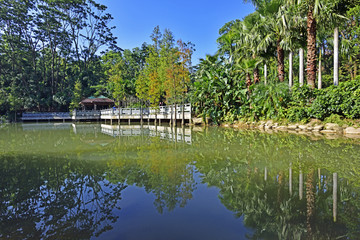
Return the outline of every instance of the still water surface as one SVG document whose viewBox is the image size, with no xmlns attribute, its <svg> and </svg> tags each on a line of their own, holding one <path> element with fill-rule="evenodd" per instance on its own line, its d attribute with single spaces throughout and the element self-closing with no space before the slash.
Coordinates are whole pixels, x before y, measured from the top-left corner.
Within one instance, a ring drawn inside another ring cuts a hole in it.
<svg viewBox="0 0 360 240">
<path fill-rule="evenodd" d="M 255 131 L 236 131 L 232 129 L 211 128 L 205 129 L 189 129 L 148 126 L 119 126 L 84 124 L 67 124 L 26 124 L 0 126 L 0 239 L 305 239 L 360 239 L 360 141 L 348 139 L 331 140 L 324 138 L 316 139 L 284 133 L 268 134 Z"/>
</svg>

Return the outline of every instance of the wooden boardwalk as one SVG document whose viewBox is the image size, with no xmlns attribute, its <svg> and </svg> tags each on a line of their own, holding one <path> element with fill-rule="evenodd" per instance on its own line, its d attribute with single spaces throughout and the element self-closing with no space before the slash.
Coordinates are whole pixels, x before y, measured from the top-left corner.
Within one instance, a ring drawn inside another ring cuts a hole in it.
<svg viewBox="0 0 360 240">
<path fill-rule="evenodd" d="M 49 112 L 45 113 L 31 112 L 26 112 L 22 114 L 22 121 L 92 121 L 109 120 L 112 125 L 113 120 L 126 120 L 130 121 L 135 120 L 139 121 L 144 120 L 149 121 L 158 120 L 160 124 L 162 120 L 170 122 L 170 121 L 175 119 L 183 121 L 183 123 L 191 121 L 191 104 L 186 104 L 177 106 L 175 112 L 175 106 L 160 106 L 156 108 L 142 108 L 144 109 L 136 108 L 114 108 L 102 110 L 101 111 L 91 110 L 83 111 L 75 110 L 72 112 Z"/>
<path fill-rule="evenodd" d="M 72 120 L 72 118 L 69 112 L 48 112 L 44 113 L 34 112 L 30 113 L 26 112 L 22 114 L 21 120 L 24 121 L 61 121 Z"/>
<path fill-rule="evenodd" d="M 161 120 L 169 121 L 174 119 L 187 121 L 190 122 L 191 118 L 191 104 L 181 105 L 177 106 L 175 112 L 175 106 L 171 105 L 172 106 L 160 106 L 157 108 L 142 108 L 144 109 L 136 108 L 129 108 L 111 109 L 101 110 L 101 120 L 110 120 L 111 123 L 114 120 L 141 120 L 141 119 L 149 121 L 152 120 L 159 120 L 161 123 Z"/>
<path fill-rule="evenodd" d="M 72 120 L 75 121 L 95 121 L 93 120 L 97 121 L 101 120 L 101 111 L 97 110 L 90 110 L 82 111 L 74 110 L 72 113 Z"/>
</svg>

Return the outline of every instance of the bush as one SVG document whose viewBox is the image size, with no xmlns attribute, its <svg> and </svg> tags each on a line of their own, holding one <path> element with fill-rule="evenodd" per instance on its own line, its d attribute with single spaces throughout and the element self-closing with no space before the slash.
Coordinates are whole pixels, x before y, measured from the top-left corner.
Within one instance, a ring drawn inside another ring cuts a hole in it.
<svg viewBox="0 0 360 240">
<path fill-rule="evenodd" d="M 285 114 L 285 110 L 290 99 L 288 84 L 284 83 L 278 83 L 272 84 L 272 83 L 267 85 L 261 84 L 253 85 L 250 101 L 251 106 L 250 110 L 252 115 L 255 119 L 271 119 L 282 118 Z"/>
<path fill-rule="evenodd" d="M 324 122 L 327 123 L 336 123 L 340 125 L 342 125 L 343 121 L 343 117 L 337 114 L 332 114 L 332 115 L 326 118 L 325 118 Z"/>
<path fill-rule="evenodd" d="M 290 99 L 287 110 L 286 111 L 285 117 L 289 120 L 293 122 L 308 121 L 309 119 L 309 108 L 315 97 L 318 90 L 309 88 L 309 86 L 305 85 L 301 87 L 300 88 L 299 84 L 296 84 L 292 87 L 290 95 Z"/>
<path fill-rule="evenodd" d="M 321 90 L 317 92 L 316 97 L 309 110 L 309 116 L 312 117 L 323 120 L 333 114 L 336 114 L 350 119 L 359 118 L 360 116 L 360 103 L 358 100 L 360 96 L 360 84 L 359 80 L 353 80 L 355 81 L 342 82 L 337 86 L 332 86 L 328 88 Z"/>
<path fill-rule="evenodd" d="M 300 106 L 292 106 L 288 108 L 286 112 L 286 117 L 289 121 L 294 122 L 309 121 L 308 108 Z"/>
</svg>

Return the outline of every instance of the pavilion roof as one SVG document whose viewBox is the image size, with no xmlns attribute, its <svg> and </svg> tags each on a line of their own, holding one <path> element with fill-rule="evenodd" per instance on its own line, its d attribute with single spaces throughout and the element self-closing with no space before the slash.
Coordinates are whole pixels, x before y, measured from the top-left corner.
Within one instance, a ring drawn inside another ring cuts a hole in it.
<svg viewBox="0 0 360 240">
<path fill-rule="evenodd" d="M 79 103 L 82 105 L 95 105 L 93 104 L 100 105 L 107 105 L 114 104 L 114 101 L 102 95 L 98 97 L 91 96 L 88 98 L 84 99 Z"/>
</svg>

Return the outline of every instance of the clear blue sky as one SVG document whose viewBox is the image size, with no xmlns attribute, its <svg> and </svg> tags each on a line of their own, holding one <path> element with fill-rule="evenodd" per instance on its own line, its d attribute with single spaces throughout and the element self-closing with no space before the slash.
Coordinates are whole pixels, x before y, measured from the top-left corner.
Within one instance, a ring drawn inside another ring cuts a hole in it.
<svg viewBox="0 0 360 240">
<path fill-rule="evenodd" d="M 98 0 L 101 3 L 109 7 L 107 11 L 115 18 L 110 24 L 116 26 L 114 33 L 118 40 L 119 47 L 126 49 L 131 49 L 135 47 L 140 47 L 143 42 L 151 43 L 150 36 L 154 27 L 159 25 L 162 32 L 166 28 L 170 29 L 173 33 L 176 40 L 181 39 L 184 41 L 190 41 L 195 44 L 196 51 L 194 54 L 193 63 L 198 63 L 198 59 L 205 57 L 206 54 L 214 54 L 217 49 L 217 45 L 216 40 L 219 36 L 218 31 L 225 23 L 235 19 L 242 19 L 248 14 L 254 11 L 254 7 L 249 3 L 245 4 L 242 0 L 224 0 L 220 1 L 208 0 L 129 0 Z"/>
</svg>

